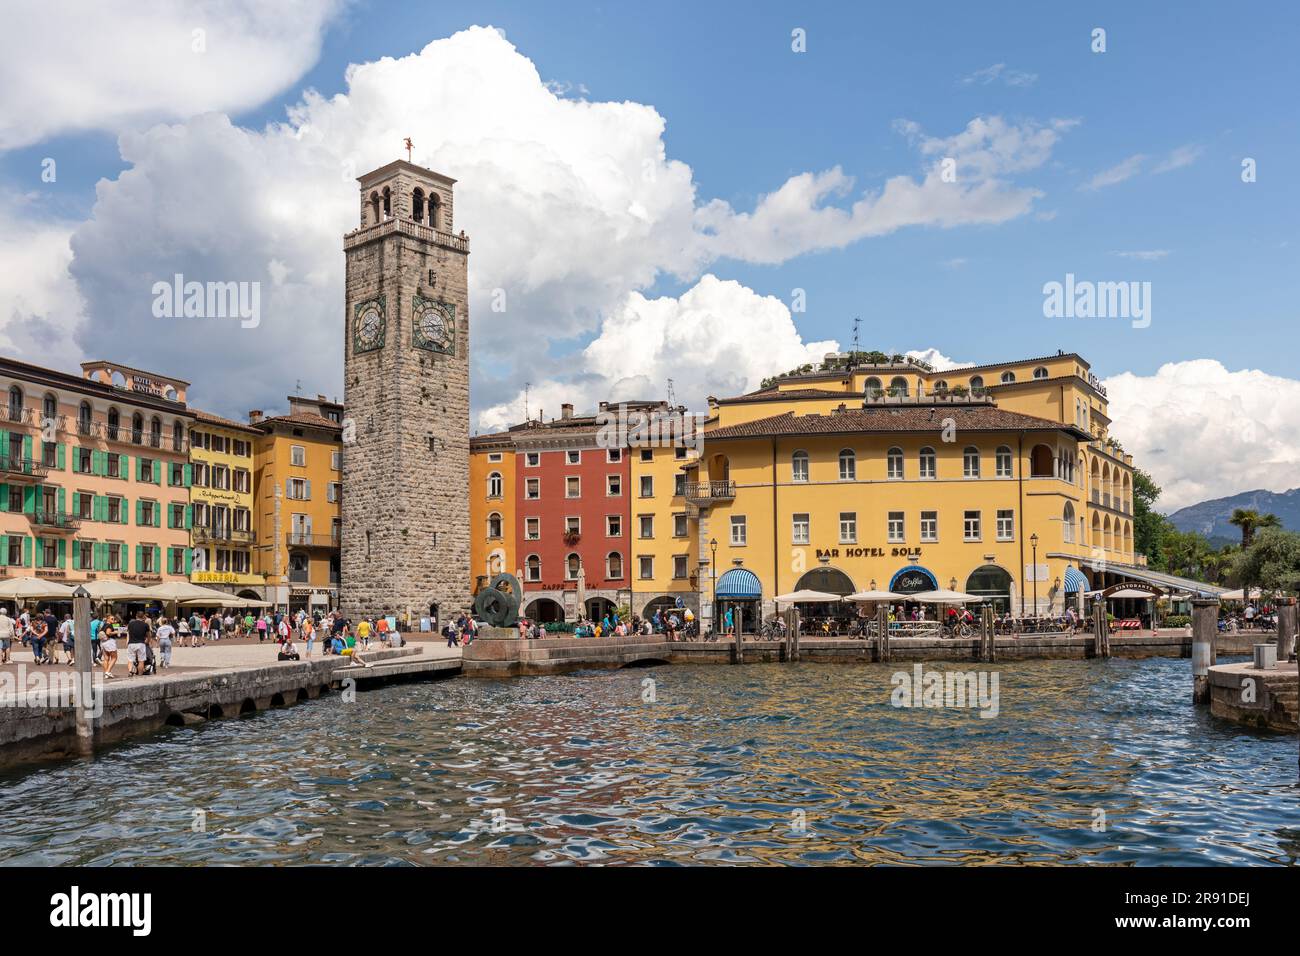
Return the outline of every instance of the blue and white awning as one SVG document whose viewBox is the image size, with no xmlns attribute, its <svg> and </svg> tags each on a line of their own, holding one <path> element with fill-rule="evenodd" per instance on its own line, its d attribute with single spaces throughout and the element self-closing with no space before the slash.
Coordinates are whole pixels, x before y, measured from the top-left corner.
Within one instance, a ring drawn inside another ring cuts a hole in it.
<svg viewBox="0 0 1300 956">
<path fill-rule="evenodd" d="M 756 599 L 761 597 L 762 590 L 761 583 L 754 573 L 744 568 L 733 568 L 725 573 L 718 579 L 716 589 L 716 597 L 723 599 Z"/>
<path fill-rule="evenodd" d="M 1073 593 L 1081 591 L 1086 592 L 1089 590 L 1089 584 L 1086 577 L 1077 569 L 1071 566 L 1065 570 L 1064 585 L 1064 589 L 1065 593 Z"/>
</svg>

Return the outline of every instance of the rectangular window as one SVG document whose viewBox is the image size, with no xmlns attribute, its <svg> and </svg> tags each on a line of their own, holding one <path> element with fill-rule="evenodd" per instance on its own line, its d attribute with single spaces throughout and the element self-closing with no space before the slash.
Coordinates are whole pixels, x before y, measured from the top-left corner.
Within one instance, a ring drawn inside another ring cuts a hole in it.
<svg viewBox="0 0 1300 956">
<path fill-rule="evenodd" d="M 138 466 L 137 481 L 153 483 L 153 460 L 142 457 L 138 459 Z"/>
<path fill-rule="evenodd" d="M 688 555 L 673 555 L 673 578 L 679 580 L 688 578 Z"/>
<path fill-rule="evenodd" d="M 964 540 L 970 542 L 981 540 L 981 514 L 979 510 L 964 511 Z"/>
<path fill-rule="evenodd" d="M 607 496 L 612 497 L 617 497 L 621 496 L 621 476 L 617 475 L 607 475 Z"/>
<path fill-rule="evenodd" d="M 488 453 L 488 461 L 491 463 L 498 463 L 503 461 L 503 454 L 499 452 L 495 453 Z"/>
<path fill-rule="evenodd" d="M 810 523 L 809 514 L 805 513 L 792 514 L 792 543 L 796 545 L 806 545 L 810 543 Z"/>
<path fill-rule="evenodd" d="M 673 514 L 673 520 L 674 524 L 673 529 L 673 533 L 674 537 L 683 538 L 687 536 L 688 532 L 688 522 L 687 515 L 683 514 Z"/>
<path fill-rule="evenodd" d="M 336 471 L 340 470 L 341 464 L 341 452 L 337 450 L 331 451 L 331 469 Z"/>
<path fill-rule="evenodd" d="M 327 502 L 332 503 L 338 503 L 341 499 L 341 490 L 342 486 L 341 482 L 330 482 L 327 486 Z"/>
<path fill-rule="evenodd" d="M 938 538 L 937 523 L 937 511 L 922 511 L 920 522 L 920 541 L 927 543 L 937 542 Z"/>
<path fill-rule="evenodd" d="M 621 516 L 617 515 L 608 515 L 606 519 L 607 525 L 607 529 L 606 533 L 608 537 L 621 537 Z"/>
<path fill-rule="evenodd" d="M 310 500 L 310 484 L 307 480 L 299 478 L 289 478 L 286 482 L 286 497 L 293 500 Z"/>
<path fill-rule="evenodd" d="M 653 564 L 654 561 L 653 556 L 647 556 L 643 555 L 638 557 L 639 571 L 639 577 L 643 580 L 652 579 L 654 575 Z"/>
<path fill-rule="evenodd" d="M 243 440 L 236 439 L 233 444 L 234 454 L 239 457 L 249 457 L 251 452 L 251 443 Z"/>
<path fill-rule="evenodd" d="M 674 491 L 673 493 L 675 497 L 681 497 L 685 495 L 686 481 L 686 476 L 683 474 L 676 474 L 674 480 Z"/>
<path fill-rule="evenodd" d="M 57 467 L 57 443 L 49 442 L 42 442 L 42 456 L 41 461 L 44 466 L 48 468 L 53 468 Z"/>
<path fill-rule="evenodd" d="M 41 543 L 42 567 L 47 568 L 54 568 L 58 566 L 58 541 L 55 539 L 38 539 Z"/>
<path fill-rule="evenodd" d="M 612 463 L 622 462 L 622 450 L 619 448 L 607 448 L 607 462 Z"/>
<path fill-rule="evenodd" d="M 687 448 L 683 446 L 679 445 L 674 449 L 676 460 L 685 460 L 687 457 Z"/>
<path fill-rule="evenodd" d="M 108 521 L 111 523 L 121 523 L 122 519 L 123 499 L 115 497 L 109 497 L 107 504 L 107 509 Z"/>
<path fill-rule="evenodd" d="M 137 546 L 137 552 L 139 556 L 139 566 L 137 570 L 142 573 L 155 573 L 154 560 L 154 548 L 151 544 L 150 545 Z"/>
<path fill-rule="evenodd" d="M 251 559 L 249 553 L 245 551 L 237 551 L 232 553 L 232 570 L 237 573 L 245 574 L 250 573 L 251 565 Z"/>
<path fill-rule="evenodd" d="M 93 496 L 89 493 L 74 493 L 74 510 L 77 516 L 83 520 L 92 520 L 92 516 Z"/>
<path fill-rule="evenodd" d="M 540 479 L 536 478 L 528 478 L 525 483 L 526 499 L 536 500 L 540 498 Z"/>
<path fill-rule="evenodd" d="M 730 520 L 730 542 L 732 546 L 745 546 L 747 541 L 746 524 L 746 517 L 742 515 L 737 516 L 733 515 Z"/>
<path fill-rule="evenodd" d="M 193 486 L 202 487 L 209 487 L 209 464 L 201 462 L 193 462 L 191 468 L 191 480 Z"/>
<path fill-rule="evenodd" d="M 565 521 L 565 533 L 577 535 L 581 533 L 581 518 L 577 516 L 566 516 Z"/>
<path fill-rule="evenodd" d="M 640 461 L 645 462 L 653 462 L 653 449 L 640 449 Z"/>
<path fill-rule="evenodd" d="M 856 461 L 854 453 L 848 449 L 840 453 L 839 458 L 839 474 L 840 480 L 855 480 L 856 472 Z"/>
<path fill-rule="evenodd" d="M 998 541 L 1010 541 L 1014 540 L 1014 511 L 1010 509 L 998 509 L 996 517 L 996 536 Z"/>
<path fill-rule="evenodd" d="M 123 478 L 121 466 L 121 456 L 114 453 L 107 453 L 106 462 L 106 476 L 112 478 Z"/>
<path fill-rule="evenodd" d="M 88 448 L 79 447 L 76 449 L 75 470 L 80 473 L 87 474 L 93 472 L 93 454 L 92 449 Z"/>
<path fill-rule="evenodd" d="M 536 452 L 528 452 L 525 456 L 525 463 L 527 467 L 537 467 L 540 463 L 540 453 Z"/>
<path fill-rule="evenodd" d="M 246 469 L 237 469 L 233 471 L 234 487 L 234 491 L 242 493 L 251 493 L 251 472 Z"/>
<path fill-rule="evenodd" d="M 649 539 L 654 537 L 654 519 L 653 515 L 638 515 L 639 529 L 639 537 L 643 539 Z"/>
<path fill-rule="evenodd" d="M 80 540 L 76 544 L 73 554 L 74 562 L 74 568 L 78 570 L 94 570 L 94 552 L 95 542 L 84 540 Z"/>
<path fill-rule="evenodd" d="M 936 476 L 936 456 L 932 449 L 927 448 L 923 449 L 919 457 L 919 476 L 923 479 L 934 479 Z"/>
<path fill-rule="evenodd" d="M 839 542 L 843 544 L 854 543 L 857 541 L 856 525 L 856 512 L 842 512 L 839 516 Z"/>
<path fill-rule="evenodd" d="M 568 464 L 575 465 L 580 464 L 581 452 L 577 450 L 570 450 L 566 452 L 566 459 Z"/>
<path fill-rule="evenodd" d="M 581 497 L 580 484 L 580 477 L 570 476 L 566 478 L 566 498 L 577 498 Z"/>
<path fill-rule="evenodd" d="M 973 448 L 967 448 L 963 454 L 963 476 L 967 478 L 978 478 L 980 475 L 980 468 L 979 453 L 977 449 Z"/>
<path fill-rule="evenodd" d="M 23 562 L 23 543 L 26 537 L 20 536 L 8 536 L 8 545 L 7 564 L 11 566 L 22 566 Z"/>
<path fill-rule="evenodd" d="M 653 497 L 653 476 L 641 476 L 639 481 L 640 487 L 639 496 L 643 498 Z"/>
<path fill-rule="evenodd" d="M 525 534 L 526 540 L 538 540 L 540 537 L 540 523 L 539 518 L 534 517 L 525 519 Z"/>
<path fill-rule="evenodd" d="M 887 515 L 887 538 L 890 543 L 902 543 L 905 539 L 905 517 L 904 512 L 894 511 L 890 511 Z"/>
<path fill-rule="evenodd" d="M 306 450 L 304 446 L 296 445 L 291 445 L 291 465 L 302 467 L 306 465 Z"/>
</svg>

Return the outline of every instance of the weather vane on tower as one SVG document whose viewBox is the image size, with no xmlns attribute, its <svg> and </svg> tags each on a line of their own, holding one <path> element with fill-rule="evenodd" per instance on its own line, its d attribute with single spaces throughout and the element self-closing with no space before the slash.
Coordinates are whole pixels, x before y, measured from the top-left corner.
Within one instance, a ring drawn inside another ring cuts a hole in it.
<svg viewBox="0 0 1300 956">
<path fill-rule="evenodd" d="M 412 139 L 409 136 L 404 139 L 404 144 L 406 149 L 408 153 L 408 162 L 412 161 L 411 160 L 411 156 L 413 147 Z"/>
</svg>

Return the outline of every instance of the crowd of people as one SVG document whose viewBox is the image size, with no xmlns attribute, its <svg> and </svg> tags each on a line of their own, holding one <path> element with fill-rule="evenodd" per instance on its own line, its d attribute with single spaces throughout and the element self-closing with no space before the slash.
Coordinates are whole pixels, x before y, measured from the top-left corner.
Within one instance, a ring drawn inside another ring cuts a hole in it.
<svg viewBox="0 0 1300 956">
<path fill-rule="evenodd" d="M 599 618 L 580 616 L 573 625 L 572 636 L 581 638 L 622 637 L 630 636 L 662 634 L 673 640 L 683 640 L 697 633 L 696 618 L 690 608 L 672 609 L 666 613 L 657 608 L 652 615 L 645 617 L 633 614 L 621 614 L 616 610 L 609 610 Z M 520 639 L 538 639 L 552 636 L 545 624 L 536 620 L 521 617 L 517 625 Z M 561 632 L 556 632 L 557 636 L 568 636 L 567 628 Z"/>
</svg>

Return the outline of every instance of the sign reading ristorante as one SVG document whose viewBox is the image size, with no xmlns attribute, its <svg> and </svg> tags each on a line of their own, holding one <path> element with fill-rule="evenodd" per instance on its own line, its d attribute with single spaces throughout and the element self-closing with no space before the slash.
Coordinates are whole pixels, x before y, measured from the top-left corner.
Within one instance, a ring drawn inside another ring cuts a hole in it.
<svg viewBox="0 0 1300 956">
<path fill-rule="evenodd" d="M 891 548 L 867 547 L 847 547 L 845 548 L 818 548 L 815 552 L 816 558 L 861 557 L 886 557 L 919 558 L 922 553 L 922 548 L 895 547 Z"/>
</svg>

